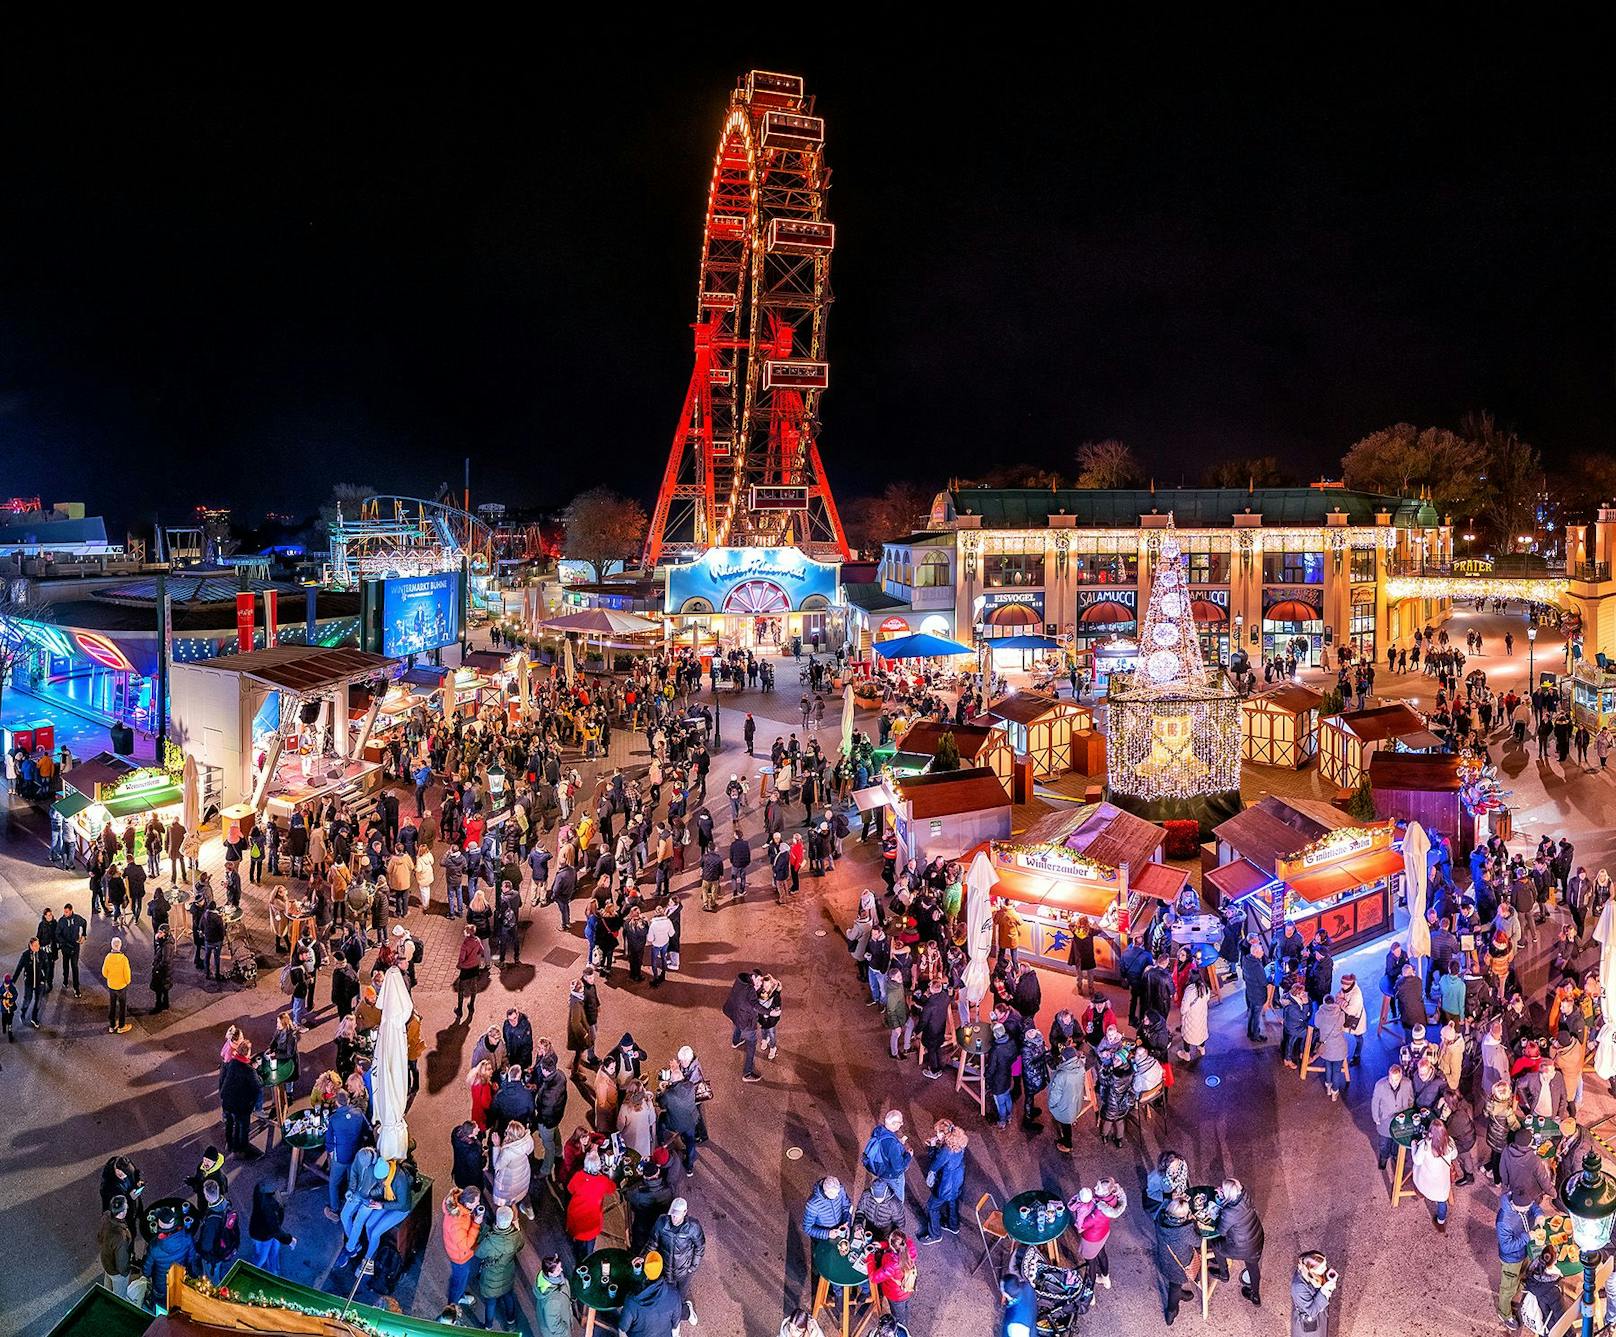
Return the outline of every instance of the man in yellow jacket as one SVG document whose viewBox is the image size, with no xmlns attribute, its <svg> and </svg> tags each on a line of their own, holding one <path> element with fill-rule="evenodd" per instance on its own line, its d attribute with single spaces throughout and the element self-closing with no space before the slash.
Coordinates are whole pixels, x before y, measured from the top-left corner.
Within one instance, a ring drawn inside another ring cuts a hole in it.
<svg viewBox="0 0 1616 1337">
<path fill-rule="evenodd" d="M 131 969 L 128 957 L 122 952 L 122 938 L 113 938 L 102 965 L 102 974 L 109 991 L 109 1033 L 123 1033 L 132 1029 L 126 1015 L 126 992 L 131 980 Z"/>
</svg>

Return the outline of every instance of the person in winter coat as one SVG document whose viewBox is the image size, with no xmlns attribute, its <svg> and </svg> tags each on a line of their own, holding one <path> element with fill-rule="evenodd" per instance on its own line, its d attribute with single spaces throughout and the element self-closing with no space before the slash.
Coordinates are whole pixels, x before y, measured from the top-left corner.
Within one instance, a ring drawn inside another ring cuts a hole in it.
<svg viewBox="0 0 1616 1337">
<path fill-rule="evenodd" d="M 1304 1047 L 1310 1009 L 1309 1001 L 1304 986 L 1298 981 L 1293 985 L 1282 1006 L 1282 1059 L 1285 1067 L 1294 1070 L 1298 1069 Z"/>
<path fill-rule="evenodd" d="M 1499 1176 L 1503 1188 L 1518 1202 L 1539 1201 L 1547 1205 L 1553 1200 L 1554 1186 L 1548 1166 L 1532 1146 L 1532 1133 L 1530 1127 L 1522 1126 L 1515 1130 L 1501 1157 Z"/>
<path fill-rule="evenodd" d="M 852 1205 L 839 1179 L 833 1176 L 827 1176 L 816 1183 L 805 1205 L 801 1221 L 802 1231 L 812 1239 L 830 1239 L 840 1229 L 851 1222 Z"/>
<path fill-rule="evenodd" d="M 566 1186 L 568 1198 L 565 1216 L 565 1230 L 572 1243 L 575 1258 L 580 1262 L 593 1252 L 603 1227 L 603 1202 L 616 1191 L 612 1180 L 602 1173 L 600 1157 L 592 1151 L 584 1156 L 581 1168 L 574 1172 Z"/>
<path fill-rule="evenodd" d="M 255 1158 L 260 1153 L 250 1144 L 249 1133 L 251 1117 L 262 1097 L 263 1082 L 249 1061 L 250 1047 L 244 1039 L 234 1045 L 230 1058 L 221 1065 L 218 1085 L 220 1102 L 225 1124 L 226 1149 L 246 1158 Z"/>
<path fill-rule="evenodd" d="M 904 1201 L 907 1169 L 914 1156 L 907 1144 L 908 1138 L 903 1132 L 903 1116 L 901 1111 L 894 1109 L 884 1113 L 881 1124 L 872 1131 L 863 1149 L 862 1158 L 864 1166 L 873 1177 L 884 1180 L 900 1204 Z"/>
<path fill-rule="evenodd" d="M 958 1204 L 963 1188 L 968 1135 L 950 1120 L 942 1119 L 935 1122 L 933 1136 L 927 1143 L 930 1153 L 925 1176 L 930 1195 L 927 1206 L 928 1222 L 926 1229 L 915 1237 L 920 1243 L 937 1242 L 943 1229 L 957 1235 L 959 1228 Z"/>
<path fill-rule="evenodd" d="M 989 1121 L 996 1126 L 1006 1126 L 1009 1121 L 1012 1105 L 1013 1068 L 1019 1052 L 1002 1022 L 994 1022 L 991 1031 L 992 1040 L 985 1058 L 987 1092 L 995 1107 L 995 1115 Z"/>
<path fill-rule="evenodd" d="M 700 1223 L 690 1216 L 687 1201 L 682 1197 L 673 1199 L 666 1213 L 657 1220 L 652 1228 L 651 1239 L 653 1246 L 662 1259 L 666 1280 L 684 1306 L 690 1322 L 694 1325 L 697 1321 L 694 1307 L 689 1298 L 690 1285 L 705 1256 L 705 1235 Z"/>
<path fill-rule="evenodd" d="M 1355 974 L 1348 973 L 1342 976 L 1341 987 L 1336 996 L 1336 1000 L 1342 1010 L 1344 1031 L 1353 1041 L 1350 1063 L 1354 1065 L 1361 1063 L 1363 1045 L 1367 1031 L 1367 1019 L 1366 1004 Z"/>
<path fill-rule="evenodd" d="M 527 1201 L 531 1185 L 531 1159 L 534 1147 L 533 1139 L 524 1122 L 511 1120 L 505 1127 L 503 1133 L 491 1135 L 494 1149 L 491 1167 L 493 1201 L 496 1206 L 509 1205 L 520 1211 L 523 1216 L 532 1219 L 533 1212 Z"/>
<path fill-rule="evenodd" d="M 452 1189 L 445 1197 L 441 1217 L 441 1239 L 451 1268 L 446 1289 L 447 1302 L 452 1305 L 473 1303 L 468 1287 L 475 1260 L 475 1253 L 486 1214 L 480 1190 L 474 1187 Z"/>
<path fill-rule="evenodd" d="M 669 1068 L 669 1079 L 662 1087 L 657 1097 L 661 1112 L 662 1133 L 665 1141 L 678 1136 L 682 1149 L 682 1162 L 686 1176 L 694 1175 L 698 1144 L 703 1139 L 700 1132 L 701 1118 L 695 1087 L 684 1064 L 676 1060 Z"/>
<path fill-rule="evenodd" d="M 1317 1034 L 1317 1055 L 1325 1064 L 1324 1085 L 1332 1102 L 1337 1100 L 1347 1081 L 1346 1062 L 1348 1055 L 1344 1011 L 1333 994 L 1327 994 L 1315 1015 Z"/>
<path fill-rule="evenodd" d="M 1412 1087 L 1406 1079 L 1399 1063 L 1393 1063 L 1385 1076 L 1376 1083 L 1371 1096 L 1371 1117 L 1378 1138 L 1377 1153 L 1378 1168 L 1384 1171 L 1395 1150 L 1395 1144 L 1391 1136 L 1391 1123 L 1396 1114 L 1413 1107 L 1414 1101 Z"/>
<path fill-rule="evenodd" d="M 1457 1154 L 1443 1123 L 1434 1119 L 1427 1135 L 1414 1145 L 1412 1159 L 1412 1179 L 1416 1188 L 1431 1206 L 1436 1227 L 1439 1232 L 1445 1232 L 1453 1184 L 1452 1166 Z"/>
<path fill-rule="evenodd" d="M 1180 1005 L 1180 1024 L 1183 1047 L 1177 1055 L 1184 1062 L 1198 1061 L 1203 1054 L 1209 1038 L 1208 1013 L 1210 991 L 1202 974 L 1198 973 L 1187 981 Z"/>
<path fill-rule="evenodd" d="M 499 1331 L 510 1331 L 517 1322 L 517 1306 L 514 1293 L 517 1257 L 523 1245 L 523 1238 L 516 1224 L 515 1215 L 509 1206 L 499 1206 L 495 1212 L 493 1228 L 482 1231 L 474 1254 L 481 1264 L 478 1289 L 484 1301 L 483 1326 Z"/>
<path fill-rule="evenodd" d="M 1291 1282 L 1292 1314 L 1290 1332 L 1292 1337 L 1329 1337 L 1330 1321 L 1328 1307 L 1337 1285 L 1336 1274 L 1330 1270 L 1324 1254 L 1311 1251 L 1300 1255 Z"/>
<path fill-rule="evenodd" d="M 1132 1066 L 1123 1052 L 1115 1050 L 1110 1061 L 1102 1069 L 1096 1081 L 1100 1137 L 1117 1148 L 1122 1146 L 1122 1134 L 1125 1122 L 1137 1102 L 1133 1090 Z"/>
<path fill-rule="evenodd" d="M 153 1225 L 155 1234 L 147 1250 L 143 1274 L 155 1287 L 163 1284 L 170 1268 L 175 1265 L 183 1266 L 188 1274 L 195 1274 L 199 1269 L 192 1235 L 185 1227 L 177 1209 L 170 1204 L 155 1209 Z"/>
<path fill-rule="evenodd" d="M 1264 1244 L 1264 1232 L 1262 1222 L 1243 1184 L 1232 1176 L 1222 1182 L 1218 1193 L 1223 1205 L 1219 1218 L 1221 1235 L 1216 1248 L 1224 1260 L 1239 1259 L 1244 1265 L 1240 1292 L 1252 1305 L 1260 1307 L 1261 1258 Z"/>
<path fill-rule="evenodd" d="M 255 1187 L 247 1234 L 253 1243 L 253 1264 L 262 1270 L 278 1275 L 281 1247 L 295 1247 L 297 1241 L 284 1227 L 285 1209 L 273 1178 L 259 1181 Z"/>
<path fill-rule="evenodd" d="M 1041 1131 L 1040 1113 L 1037 1104 L 1037 1096 L 1049 1082 L 1049 1056 L 1043 1035 L 1032 1025 L 1028 1025 L 1023 1034 L 1021 1044 L 1021 1071 L 1024 1102 L 1023 1129 L 1029 1132 Z"/>
<path fill-rule="evenodd" d="M 573 1337 L 575 1330 L 571 1292 L 566 1270 L 559 1255 L 550 1253 L 541 1260 L 535 1280 L 534 1308 L 537 1326 L 535 1337 Z"/>
<path fill-rule="evenodd" d="M 1487 1171 L 1495 1185 L 1500 1184 L 1501 1158 L 1509 1145 L 1514 1131 L 1521 1126 L 1522 1120 L 1513 1095 L 1513 1090 L 1507 1077 L 1501 1077 L 1492 1084 L 1482 1115 L 1488 1152 Z"/>
<path fill-rule="evenodd" d="M 1096 1282 L 1109 1289 L 1111 1285 L 1108 1256 L 1106 1246 L 1113 1223 L 1126 1212 L 1127 1198 L 1124 1190 L 1113 1178 L 1106 1177 L 1099 1180 L 1094 1187 L 1081 1189 L 1068 1204 L 1073 1220 L 1073 1228 L 1079 1235 L 1081 1257 L 1093 1264 Z"/>
<path fill-rule="evenodd" d="M 751 971 L 738 974 L 722 1007 L 723 1015 L 733 1023 L 732 1047 L 744 1049 L 742 1081 L 762 1081 L 755 1064 L 760 1006 L 758 991 L 762 978 L 759 972 Z"/>
<path fill-rule="evenodd" d="M 906 1324 L 918 1277 L 915 1244 L 900 1230 L 894 1230 L 877 1249 L 868 1274 L 871 1284 L 878 1288 L 891 1316 L 899 1324 Z"/>
<path fill-rule="evenodd" d="M 1050 1080 L 1048 1103 L 1050 1115 L 1056 1126 L 1056 1145 L 1058 1149 L 1069 1154 L 1073 1151 L 1073 1128 L 1085 1104 L 1087 1074 L 1080 1050 L 1075 1044 L 1066 1044 L 1062 1049 Z"/>
<path fill-rule="evenodd" d="M 127 1196 L 119 1194 L 113 1197 L 102 1219 L 98 1239 L 99 1251 L 104 1285 L 116 1295 L 127 1299 L 129 1279 L 134 1260 L 134 1237 L 129 1225 L 131 1206 Z"/>
<path fill-rule="evenodd" d="M 684 1316 L 684 1310 L 679 1293 L 665 1272 L 665 1259 L 654 1250 L 645 1256 L 643 1267 L 645 1283 L 624 1305 L 618 1324 L 618 1330 L 622 1337 L 674 1337 Z"/>
<path fill-rule="evenodd" d="M 1199 1240 L 1187 1197 L 1174 1197 L 1165 1202 L 1157 1213 L 1154 1230 L 1153 1257 L 1156 1266 L 1158 1294 L 1167 1324 L 1171 1325 L 1176 1319 L 1182 1300 L 1194 1295 L 1188 1283 L 1191 1277 L 1199 1275 Z"/>
</svg>

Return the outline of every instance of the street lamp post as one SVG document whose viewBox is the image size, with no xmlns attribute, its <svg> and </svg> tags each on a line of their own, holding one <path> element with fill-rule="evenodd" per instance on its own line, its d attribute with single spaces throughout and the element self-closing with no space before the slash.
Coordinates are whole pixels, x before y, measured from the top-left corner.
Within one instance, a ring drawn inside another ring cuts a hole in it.
<svg viewBox="0 0 1616 1337">
<path fill-rule="evenodd" d="M 1526 633 L 1529 646 L 1529 665 L 1528 682 L 1529 696 L 1535 689 L 1535 674 L 1534 670 L 1535 662 L 1535 642 L 1538 630 L 1535 625 L 1529 625 Z"/>
<path fill-rule="evenodd" d="M 1583 1289 L 1581 1307 L 1581 1337 L 1592 1337 L 1596 1281 L 1595 1274 L 1601 1252 L 1608 1245 L 1616 1219 L 1616 1179 L 1604 1171 L 1601 1156 L 1590 1150 L 1579 1167 L 1569 1168 L 1563 1173 L 1557 1186 L 1559 1196 L 1572 1220 L 1573 1238 L 1580 1252 L 1583 1269 Z"/>
</svg>

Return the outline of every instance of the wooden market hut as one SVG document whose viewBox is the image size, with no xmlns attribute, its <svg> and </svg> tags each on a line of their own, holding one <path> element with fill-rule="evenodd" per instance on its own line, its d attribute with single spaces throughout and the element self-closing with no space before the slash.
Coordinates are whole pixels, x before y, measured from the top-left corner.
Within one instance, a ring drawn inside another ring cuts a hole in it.
<svg viewBox="0 0 1616 1337">
<path fill-rule="evenodd" d="M 1410 706 L 1399 702 L 1328 717 L 1321 721 L 1319 753 L 1321 773 L 1325 779 L 1342 789 L 1356 789 L 1367 776 L 1370 758 L 1379 750 L 1424 752 L 1438 750 L 1441 742 L 1430 731 L 1424 718 Z"/>
<path fill-rule="evenodd" d="M 1075 732 L 1093 729 L 1093 715 L 1088 708 L 1069 700 L 1031 691 L 1017 691 L 989 705 L 985 713 L 988 719 L 1002 723 L 1016 757 L 1030 762 L 1035 779 L 1054 778 L 1074 768 L 1073 736 Z"/>
<path fill-rule="evenodd" d="M 1507 839 L 1513 834 L 1512 812 L 1493 786 L 1467 785 L 1460 756 L 1451 752 L 1420 753 L 1379 751 L 1371 758 L 1368 769 L 1377 817 L 1416 820 L 1429 832 L 1447 836 L 1459 858 L 1495 833 Z"/>
<path fill-rule="evenodd" d="M 962 769 L 989 767 L 1008 791 L 1013 783 L 1014 753 L 1005 727 L 1001 724 L 967 724 L 959 725 L 928 720 L 918 720 L 896 741 L 900 753 L 934 756 L 943 733 L 952 733 Z"/>
<path fill-rule="evenodd" d="M 1244 700 L 1241 707 L 1243 758 L 1251 764 L 1301 769 L 1317 754 L 1319 711 L 1324 698 L 1320 693 L 1296 684 L 1286 684 Z"/>
</svg>

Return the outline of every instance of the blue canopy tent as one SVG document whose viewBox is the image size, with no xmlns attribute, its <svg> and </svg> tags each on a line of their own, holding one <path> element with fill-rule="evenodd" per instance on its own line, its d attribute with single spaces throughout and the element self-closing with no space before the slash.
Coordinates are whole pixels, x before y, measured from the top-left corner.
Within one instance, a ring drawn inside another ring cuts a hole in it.
<svg viewBox="0 0 1616 1337">
<path fill-rule="evenodd" d="M 927 633 L 919 633 L 875 642 L 873 648 L 875 653 L 886 659 L 922 658 L 972 655 L 976 652 L 971 647 L 954 640 Z"/>
</svg>

